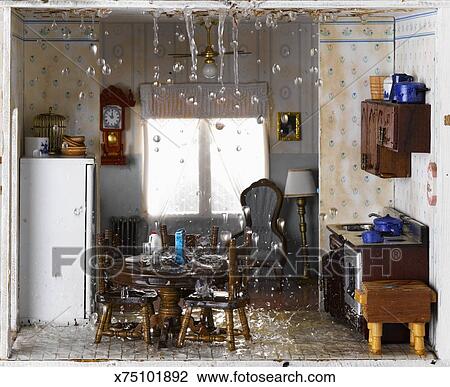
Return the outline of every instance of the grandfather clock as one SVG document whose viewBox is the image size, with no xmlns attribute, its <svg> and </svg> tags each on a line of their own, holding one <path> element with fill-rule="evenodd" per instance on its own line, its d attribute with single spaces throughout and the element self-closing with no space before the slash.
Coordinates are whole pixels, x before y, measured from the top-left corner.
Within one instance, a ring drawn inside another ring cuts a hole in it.
<svg viewBox="0 0 450 387">
<path fill-rule="evenodd" d="M 101 165 L 126 165 L 127 159 L 124 153 L 124 143 L 123 132 L 125 129 L 125 108 L 135 106 L 135 101 L 131 89 L 127 95 L 120 89 L 114 86 L 110 86 L 101 92 L 100 97 L 100 129 L 103 133 L 102 138 L 102 148 Z"/>
</svg>

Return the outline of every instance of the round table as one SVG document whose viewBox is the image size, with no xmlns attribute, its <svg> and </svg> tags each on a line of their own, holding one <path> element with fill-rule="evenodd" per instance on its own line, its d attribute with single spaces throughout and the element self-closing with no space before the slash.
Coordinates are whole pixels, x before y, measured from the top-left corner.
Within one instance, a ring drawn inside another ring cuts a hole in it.
<svg viewBox="0 0 450 387">
<path fill-rule="evenodd" d="M 194 290 L 196 281 L 201 278 L 220 280 L 226 279 L 227 267 L 225 258 L 220 267 L 212 269 L 188 266 L 190 265 L 171 267 L 178 271 L 168 271 L 159 266 L 146 265 L 141 262 L 140 256 L 126 258 L 123 262 L 118 260 L 111 268 L 107 269 L 108 279 L 115 284 L 121 286 L 126 286 L 134 289 L 143 290 L 156 289 L 160 298 L 160 304 L 158 313 L 151 318 L 151 327 L 160 329 L 160 336 L 159 347 L 163 347 L 167 346 L 167 336 L 171 333 L 176 334 L 179 329 L 182 309 L 179 305 L 183 290 L 187 292 Z"/>
</svg>

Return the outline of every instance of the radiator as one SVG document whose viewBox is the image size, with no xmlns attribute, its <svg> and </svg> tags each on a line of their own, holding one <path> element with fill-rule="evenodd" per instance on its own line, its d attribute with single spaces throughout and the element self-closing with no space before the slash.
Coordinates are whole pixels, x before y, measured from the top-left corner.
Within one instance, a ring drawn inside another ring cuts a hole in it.
<svg viewBox="0 0 450 387">
<path fill-rule="evenodd" d="M 111 217 L 111 226 L 113 234 L 118 236 L 120 244 L 119 248 L 120 248 L 123 254 L 129 255 L 133 255 L 137 253 L 141 247 L 142 241 L 143 240 L 142 236 L 146 234 L 147 224 L 141 217 L 135 216 L 130 217 Z"/>
</svg>

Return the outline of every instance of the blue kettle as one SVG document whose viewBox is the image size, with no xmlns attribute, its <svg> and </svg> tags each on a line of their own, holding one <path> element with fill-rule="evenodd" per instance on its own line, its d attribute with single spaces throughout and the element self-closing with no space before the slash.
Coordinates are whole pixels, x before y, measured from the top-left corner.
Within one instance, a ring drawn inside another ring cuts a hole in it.
<svg viewBox="0 0 450 387">
<path fill-rule="evenodd" d="M 392 76 L 392 85 L 390 94 L 389 99 L 391 101 L 396 101 L 396 96 L 394 92 L 394 86 L 396 83 L 403 82 L 413 82 L 414 79 L 413 76 L 403 73 L 394 73 Z"/>
</svg>

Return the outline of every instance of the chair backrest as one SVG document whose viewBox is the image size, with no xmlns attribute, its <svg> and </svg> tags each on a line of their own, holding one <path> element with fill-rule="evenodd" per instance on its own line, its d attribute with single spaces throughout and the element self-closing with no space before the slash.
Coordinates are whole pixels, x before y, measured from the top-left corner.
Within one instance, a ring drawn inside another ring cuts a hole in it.
<svg viewBox="0 0 450 387">
<path fill-rule="evenodd" d="M 264 251 L 270 251 L 274 242 L 282 245 L 284 251 L 286 251 L 286 241 L 278 227 L 278 221 L 282 205 L 283 195 L 280 189 L 271 181 L 267 179 L 262 179 L 252 184 L 241 193 L 241 205 L 249 207 L 250 211 L 246 216 L 246 225 L 251 228 L 252 232 L 259 236 L 257 249 Z"/>
<path fill-rule="evenodd" d="M 108 281 L 107 274 L 105 269 L 111 265 L 111 261 L 117 254 L 121 254 L 118 249 L 121 245 L 121 239 L 119 235 L 115 234 L 109 229 L 105 229 L 104 233 L 98 233 L 96 236 L 96 291 L 102 295 L 111 289 L 111 285 Z"/>
</svg>

